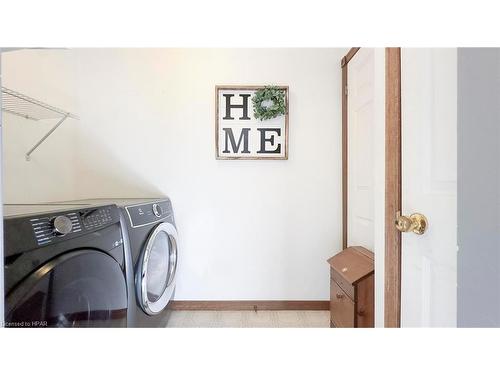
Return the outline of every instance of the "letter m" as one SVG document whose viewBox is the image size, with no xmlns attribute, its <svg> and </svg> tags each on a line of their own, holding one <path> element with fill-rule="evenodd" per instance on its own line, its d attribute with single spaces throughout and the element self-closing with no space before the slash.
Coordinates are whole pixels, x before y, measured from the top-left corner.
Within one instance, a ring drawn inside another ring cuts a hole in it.
<svg viewBox="0 0 500 375">
<path fill-rule="evenodd" d="M 224 139 L 225 140 L 224 149 L 221 153 L 231 153 L 229 149 L 229 143 L 232 149 L 232 153 L 239 153 L 240 146 L 241 146 L 243 142 L 243 151 L 240 153 L 246 153 L 246 154 L 250 153 L 248 148 L 248 144 L 249 134 L 250 128 L 242 128 L 239 139 L 238 138 L 238 143 L 236 143 L 232 128 L 222 128 L 225 134 Z"/>
</svg>

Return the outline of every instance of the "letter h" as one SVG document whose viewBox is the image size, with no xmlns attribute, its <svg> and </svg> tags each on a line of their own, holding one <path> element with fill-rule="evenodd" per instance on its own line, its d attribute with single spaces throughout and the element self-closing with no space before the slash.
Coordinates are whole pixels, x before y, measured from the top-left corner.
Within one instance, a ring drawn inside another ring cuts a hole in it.
<svg viewBox="0 0 500 375">
<path fill-rule="evenodd" d="M 233 94 L 223 94 L 226 100 L 226 113 L 224 117 L 222 118 L 225 120 L 234 120 L 234 119 L 231 115 L 231 109 L 236 108 L 242 108 L 243 110 L 243 116 L 238 119 L 242 120 L 250 120 L 250 117 L 248 117 L 248 98 L 252 95 L 250 94 L 239 94 L 239 96 L 243 98 L 243 103 L 241 104 L 231 104 L 231 97 L 235 96 Z"/>
</svg>

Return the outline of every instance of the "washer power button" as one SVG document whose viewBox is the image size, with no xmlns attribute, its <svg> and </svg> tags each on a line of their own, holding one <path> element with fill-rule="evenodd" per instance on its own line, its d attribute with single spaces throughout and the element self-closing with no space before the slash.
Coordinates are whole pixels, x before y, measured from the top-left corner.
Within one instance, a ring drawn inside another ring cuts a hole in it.
<svg viewBox="0 0 500 375">
<path fill-rule="evenodd" d="M 153 212 L 156 217 L 161 217 L 162 213 L 163 213 L 162 210 L 161 206 L 159 204 L 155 203 L 152 207 Z"/>
</svg>

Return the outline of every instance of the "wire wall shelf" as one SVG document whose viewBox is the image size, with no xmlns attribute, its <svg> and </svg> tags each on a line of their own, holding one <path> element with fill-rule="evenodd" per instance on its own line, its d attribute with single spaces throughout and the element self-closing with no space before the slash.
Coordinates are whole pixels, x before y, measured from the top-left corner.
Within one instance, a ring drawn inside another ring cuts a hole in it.
<svg viewBox="0 0 500 375">
<path fill-rule="evenodd" d="M 31 120 L 36 121 L 53 119 L 57 121 L 55 125 L 26 153 L 26 160 L 30 160 L 31 154 L 57 129 L 66 119 L 70 118 L 78 120 L 78 116 L 62 109 L 48 104 L 36 99 L 2 86 L 1 91 L 1 101 L 2 111 Z"/>
</svg>

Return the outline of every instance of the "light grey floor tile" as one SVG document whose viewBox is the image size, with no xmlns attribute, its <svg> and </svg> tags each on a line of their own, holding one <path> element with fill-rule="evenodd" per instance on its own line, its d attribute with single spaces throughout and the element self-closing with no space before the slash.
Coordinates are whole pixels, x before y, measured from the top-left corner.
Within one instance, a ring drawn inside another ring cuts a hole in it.
<svg viewBox="0 0 500 375">
<path fill-rule="evenodd" d="M 189 311 L 183 324 L 187 327 L 205 328 L 209 328 L 216 327 L 219 317 L 218 318 L 219 311 Z"/>
<path fill-rule="evenodd" d="M 330 324 L 330 311 L 304 311 L 304 316 L 306 327 L 311 328 L 329 328 Z"/>
<path fill-rule="evenodd" d="M 172 311 L 167 327 L 204 328 L 265 328 L 276 328 L 280 327 L 287 328 L 329 328 L 329 311 L 228 311 Z"/>
<path fill-rule="evenodd" d="M 176 310 L 172 311 L 167 324 L 167 327 L 177 328 L 178 327 L 183 327 L 185 326 L 184 322 L 187 316 L 186 311 L 174 311 Z"/>
<path fill-rule="evenodd" d="M 223 328 L 243 328 L 248 326 L 248 311 L 219 311 L 216 324 L 216 327 Z"/>
<path fill-rule="evenodd" d="M 274 328 L 278 326 L 277 314 L 276 311 L 247 311 L 247 323 L 246 327 L 253 328 Z"/>
<path fill-rule="evenodd" d="M 277 315 L 278 327 L 283 328 L 297 328 L 306 327 L 305 316 L 304 311 L 276 311 Z"/>
</svg>

